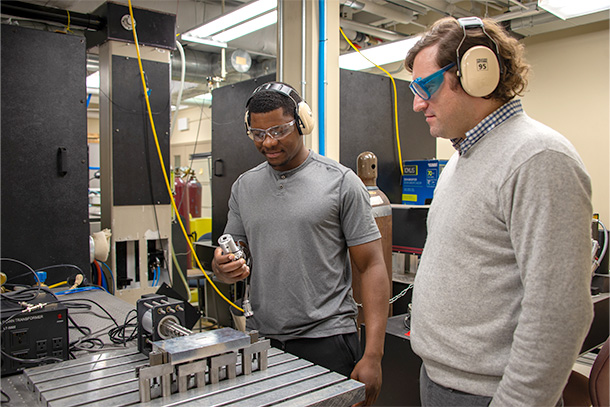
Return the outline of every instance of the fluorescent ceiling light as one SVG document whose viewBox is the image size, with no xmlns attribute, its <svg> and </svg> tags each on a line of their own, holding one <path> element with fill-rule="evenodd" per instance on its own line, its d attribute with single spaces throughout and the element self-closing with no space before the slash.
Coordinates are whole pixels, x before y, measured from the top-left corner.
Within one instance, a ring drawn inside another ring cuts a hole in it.
<svg viewBox="0 0 610 407">
<path fill-rule="evenodd" d="M 211 102 L 212 100 L 212 93 L 210 92 L 208 92 L 203 94 L 197 95 L 191 98 L 191 99 L 205 102 Z"/>
<path fill-rule="evenodd" d="M 584 1 L 564 0 L 538 0 L 538 6 L 547 11 L 564 20 L 571 18 L 594 13 L 601 11 L 610 9 L 610 0 L 588 0 Z"/>
<path fill-rule="evenodd" d="M 207 106 L 211 105 L 212 100 L 212 96 L 211 92 L 207 92 L 209 93 L 200 94 L 192 97 L 183 101 L 184 105 L 193 104 L 202 105 L 207 105 Z"/>
<path fill-rule="evenodd" d="M 183 34 L 181 37 L 182 40 L 192 42 L 198 43 L 200 44 L 213 46 L 221 48 L 227 48 L 227 43 L 214 40 L 215 39 L 202 38 L 194 36 L 187 34 Z"/>
<path fill-rule="evenodd" d="M 191 108 L 193 106 L 189 106 L 187 105 L 181 104 L 180 109 L 178 110 L 183 110 Z M 174 112 L 176 111 L 176 106 L 174 105 L 171 106 L 171 111 Z"/>
<path fill-rule="evenodd" d="M 87 76 L 86 81 L 86 86 L 89 90 L 89 88 L 94 89 L 99 89 L 100 87 L 100 78 L 99 71 L 97 71 Z"/>
<path fill-rule="evenodd" d="M 202 38 L 209 37 L 222 31 L 255 17 L 265 13 L 273 9 L 277 8 L 277 0 L 257 0 L 239 8 L 227 14 L 222 16 L 186 33 L 193 36 Z"/>
<path fill-rule="evenodd" d="M 344 69 L 355 70 L 361 70 L 371 68 L 375 65 L 365 59 L 362 55 L 366 56 L 371 61 L 378 65 L 384 65 L 390 63 L 404 60 L 408 52 L 415 44 L 419 40 L 419 36 L 415 36 L 406 39 L 383 44 L 378 46 L 367 48 L 358 52 L 344 54 L 339 57 L 339 67 Z"/>
<path fill-rule="evenodd" d="M 271 25 L 277 22 L 277 11 L 271 11 L 271 12 L 230 29 L 212 37 L 213 40 L 221 42 L 228 42 L 235 39 Z"/>
</svg>

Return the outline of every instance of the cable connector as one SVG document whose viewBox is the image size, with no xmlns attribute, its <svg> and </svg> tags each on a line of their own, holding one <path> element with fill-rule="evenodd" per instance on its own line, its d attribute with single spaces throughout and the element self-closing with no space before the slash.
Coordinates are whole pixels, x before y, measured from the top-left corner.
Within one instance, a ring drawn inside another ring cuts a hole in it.
<svg viewBox="0 0 610 407">
<path fill-rule="evenodd" d="M 37 309 L 41 309 L 45 307 L 49 303 L 40 303 L 35 305 L 24 302 L 19 302 L 20 305 L 26 308 L 20 312 L 23 312 L 21 313 L 30 312 Z"/>
<path fill-rule="evenodd" d="M 223 234 L 218 240 L 219 245 L 222 249 L 225 255 L 228 254 L 234 254 L 234 260 L 238 260 L 246 257 L 244 252 L 235 242 L 233 238 L 230 234 Z"/>
<path fill-rule="evenodd" d="M 81 274 L 77 274 L 75 278 L 74 286 L 73 284 L 70 288 L 70 290 L 77 288 L 83 281 L 84 279 L 84 276 Z"/>
<path fill-rule="evenodd" d="M 242 304 L 242 307 L 244 312 L 244 316 L 247 318 L 253 316 L 253 312 L 252 307 L 249 300 L 247 299 L 245 299 Z"/>
</svg>

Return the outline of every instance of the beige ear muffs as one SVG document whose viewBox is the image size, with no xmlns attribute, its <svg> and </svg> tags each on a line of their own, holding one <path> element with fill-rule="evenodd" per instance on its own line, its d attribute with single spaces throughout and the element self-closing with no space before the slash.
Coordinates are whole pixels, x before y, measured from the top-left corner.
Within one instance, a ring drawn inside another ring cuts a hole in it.
<svg viewBox="0 0 610 407">
<path fill-rule="evenodd" d="M 308 104 L 304 101 L 301 101 L 298 105 L 298 114 L 301 124 L 301 134 L 306 135 L 311 134 L 315 126 L 315 122 L 312 111 Z"/>
<path fill-rule="evenodd" d="M 244 120 L 245 125 L 247 130 L 249 127 L 249 110 L 248 108 L 250 101 L 255 94 L 260 91 L 265 90 L 273 91 L 284 95 L 290 98 L 294 102 L 295 108 L 295 118 L 299 124 L 299 130 L 300 134 L 305 135 L 310 134 L 313 130 L 315 126 L 315 122 L 311 108 L 298 94 L 292 87 L 286 84 L 277 82 L 271 82 L 262 85 L 255 89 L 246 103 L 246 110 Z"/>
<path fill-rule="evenodd" d="M 469 49 L 461 58 L 459 74 L 462 87 L 469 95 L 476 97 L 484 97 L 490 95 L 496 88 L 500 79 L 500 67 L 495 53 L 487 47 L 483 46 L 476 46 Z"/>
</svg>

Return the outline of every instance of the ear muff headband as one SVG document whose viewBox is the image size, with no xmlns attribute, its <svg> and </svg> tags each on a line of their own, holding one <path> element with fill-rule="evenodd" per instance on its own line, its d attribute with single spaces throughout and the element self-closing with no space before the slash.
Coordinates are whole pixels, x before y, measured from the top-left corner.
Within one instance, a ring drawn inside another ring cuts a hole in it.
<svg viewBox="0 0 610 407">
<path fill-rule="evenodd" d="M 501 68 L 499 61 L 499 54 L 497 44 L 493 38 L 486 33 L 482 19 L 477 17 L 459 18 L 458 22 L 462 28 L 464 35 L 456 50 L 458 65 L 458 73 L 462 87 L 467 94 L 476 97 L 484 97 L 490 95 L 496 88 L 500 80 Z M 459 51 L 467 35 L 466 30 L 470 28 L 481 28 L 483 32 L 494 44 L 496 49 L 495 52 L 488 47 L 480 45 L 472 47 L 466 51 L 460 59 Z"/>
<path fill-rule="evenodd" d="M 277 82 L 269 82 L 256 88 L 246 103 L 246 109 L 245 120 L 246 128 L 248 128 L 250 119 L 248 106 L 253 96 L 259 92 L 265 90 L 274 91 L 290 98 L 294 103 L 295 108 L 294 113 L 295 120 L 298 124 L 297 129 L 301 135 L 305 135 L 309 134 L 313 131 L 315 124 L 311 108 L 309 106 L 291 86 Z"/>
</svg>

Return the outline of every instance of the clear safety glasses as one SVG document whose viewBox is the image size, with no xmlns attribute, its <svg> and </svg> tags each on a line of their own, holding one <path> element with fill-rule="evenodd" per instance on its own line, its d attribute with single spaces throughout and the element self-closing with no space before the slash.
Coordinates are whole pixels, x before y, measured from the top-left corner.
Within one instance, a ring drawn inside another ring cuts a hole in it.
<svg viewBox="0 0 610 407">
<path fill-rule="evenodd" d="M 448 65 L 444 67 L 430 75 L 424 78 L 419 77 L 411 82 L 410 86 L 409 86 L 412 92 L 419 97 L 424 100 L 429 100 L 432 95 L 439 89 L 444 80 L 444 73 L 453 67 L 456 64 L 452 62 Z"/>
<path fill-rule="evenodd" d="M 263 142 L 267 135 L 276 140 L 280 140 L 290 134 L 293 130 L 293 126 L 297 120 L 292 120 L 291 122 L 271 127 L 267 129 L 248 128 L 247 133 L 249 137 L 253 140 L 257 142 Z"/>
</svg>

